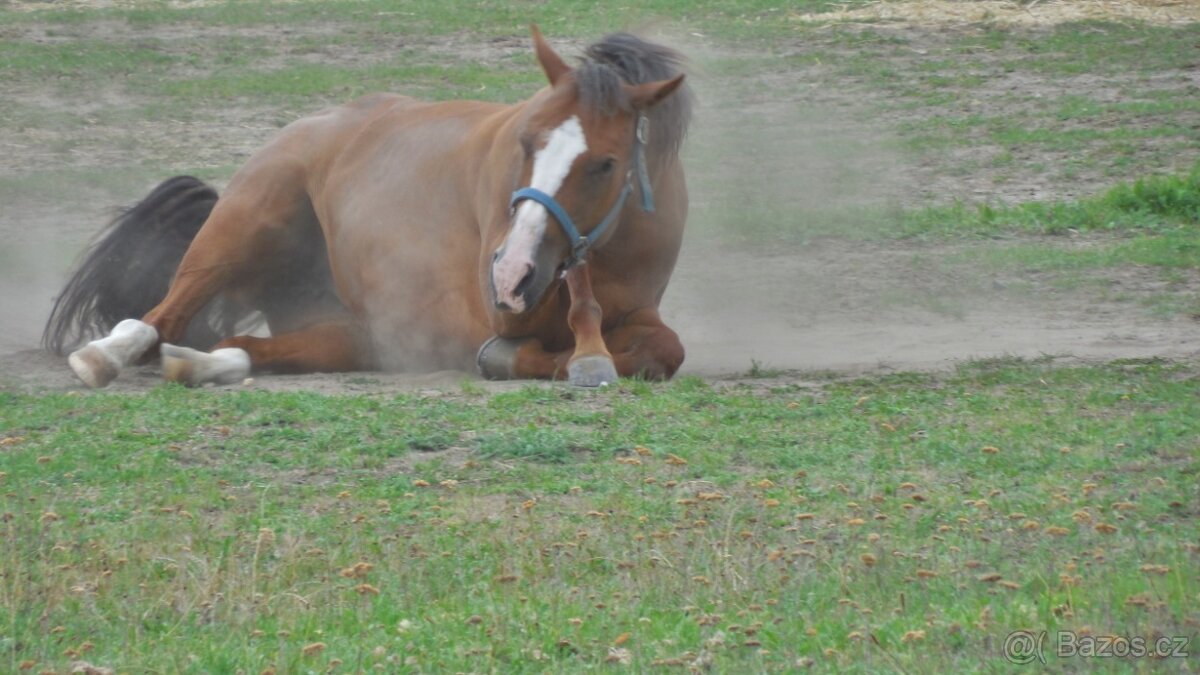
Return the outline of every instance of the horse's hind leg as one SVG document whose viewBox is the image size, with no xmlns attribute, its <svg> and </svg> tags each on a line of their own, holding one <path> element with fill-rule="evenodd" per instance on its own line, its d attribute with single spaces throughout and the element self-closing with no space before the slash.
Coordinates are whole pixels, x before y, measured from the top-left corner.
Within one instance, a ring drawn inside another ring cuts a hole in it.
<svg viewBox="0 0 1200 675">
<path fill-rule="evenodd" d="M 158 341 L 158 333 L 153 327 L 135 319 L 126 319 L 117 324 L 107 337 L 93 341 L 69 355 L 68 362 L 71 368 L 84 383 L 93 388 L 103 388 L 119 375 L 120 370 L 138 358 Z"/>
<path fill-rule="evenodd" d="M 301 183 L 301 176 L 281 169 L 279 175 L 267 176 L 260 172 L 230 187 L 228 194 L 219 200 L 211 216 L 197 235 L 182 260 L 165 298 L 141 319 L 156 329 L 162 342 L 175 343 L 181 339 L 193 317 L 221 291 L 250 288 L 279 273 L 278 266 L 285 263 L 299 244 L 314 236 L 322 237 L 310 203 Z"/>
<path fill-rule="evenodd" d="M 371 351 L 365 334 L 351 318 L 317 324 L 294 332 L 265 338 L 238 336 L 224 340 L 210 353 L 164 344 L 162 348 L 164 375 L 168 380 L 195 386 L 209 383 L 226 384 L 243 380 L 252 370 L 279 373 L 343 372 L 372 367 Z"/>
<path fill-rule="evenodd" d="M 180 341 L 193 317 L 221 291 L 272 273 L 268 262 L 284 257 L 297 238 L 308 236 L 316 221 L 298 172 L 284 167 L 263 166 L 231 184 L 228 193 L 218 201 L 181 261 L 165 298 L 138 321 L 133 319 L 122 321 L 107 338 L 93 342 L 70 356 L 69 363 L 80 379 L 93 388 L 106 386 L 126 366 L 135 362 L 160 342 L 173 343 Z"/>
</svg>

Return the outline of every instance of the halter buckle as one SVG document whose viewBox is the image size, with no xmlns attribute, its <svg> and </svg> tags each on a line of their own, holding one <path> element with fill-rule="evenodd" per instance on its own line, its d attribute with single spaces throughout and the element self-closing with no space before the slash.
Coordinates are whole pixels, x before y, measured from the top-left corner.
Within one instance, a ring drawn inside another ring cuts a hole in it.
<svg viewBox="0 0 1200 675">
<path fill-rule="evenodd" d="M 566 267 L 568 269 L 584 263 L 587 252 L 590 247 L 591 243 L 586 236 L 581 235 L 575 243 L 573 244 L 571 254 Z"/>
<path fill-rule="evenodd" d="M 639 114 L 635 129 L 635 136 L 638 143 L 645 145 L 648 141 L 648 117 L 643 114 Z"/>
</svg>

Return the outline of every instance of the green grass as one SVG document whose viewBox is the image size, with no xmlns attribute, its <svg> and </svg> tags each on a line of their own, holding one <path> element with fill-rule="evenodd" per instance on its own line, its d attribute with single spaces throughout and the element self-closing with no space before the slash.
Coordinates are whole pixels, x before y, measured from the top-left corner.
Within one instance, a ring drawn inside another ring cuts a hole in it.
<svg viewBox="0 0 1200 675">
<path fill-rule="evenodd" d="M 1197 618 L 1195 475 L 1200 466 L 1200 406 L 1195 369 L 1152 362 L 1081 368 L 1003 361 L 968 366 L 947 377 L 907 375 L 797 387 L 781 379 L 720 388 L 689 377 L 667 386 L 630 382 L 601 394 L 551 386 L 487 396 L 468 385 L 460 395 L 329 397 L 306 393 L 206 392 L 162 386 L 140 396 L 0 394 L 4 577 L 0 581 L 0 663 L 62 669 L 74 656 L 122 671 L 202 672 L 391 669 L 534 672 L 584 669 L 626 659 L 639 670 L 658 663 L 707 663 L 718 672 L 790 669 L 809 660 L 823 671 L 989 671 L 1000 665 L 1002 636 L 1015 629 L 1089 630 L 1093 633 L 1195 635 Z"/>
<path fill-rule="evenodd" d="M 6 78 L 39 79 L 50 77 L 84 78 L 127 75 L 145 68 L 153 68 L 174 62 L 173 58 L 152 47 L 133 44 L 119 44 L 93 39 L 84 39 L 61 42 L 37 43 L 8 40 L 0 41 L 0 71 Z"/>
<path fill-rule="evenodd" d="M 1056 115 L 1061 120 L 1083 120 L 1116 114 L 1132 114 L 1144 119 L 1150 116 L 1167 115 L 1183 112 L 1193 112 L 1200 109 L 1200 101 L 1192 99 L 1180 99 L 1157 97 L 1148 94 L 1145 100 L 1134 100 L 1102 103 L 1085 96 L 1072 95 L 1063 97 L 1059 100 Z"/>
<path fill-rule="evenodd" d="M 906 213 L 899 230 L 907 236 L 972 236 L 1017 233 L 1058 235 L 1070 232 L 1105 232 L 1154 233 L 1176 231 L 1181 237 L 1193 236 L 1196 232 L 1195 223 L 1200 221 L 1200 162 L 1189 173 L 1176 175 L 1151 175 L 1129 183 L 1119 184 L 1096 196 L 1072 201 L 1048 202 L 1030 202 L 1011 206 L 986 204 L 974 205 L 960 203 L 945 207 L 936 207 Z"/>
<path fill-rule="evenodd" d="M 887 94 L 872 101 L 875 109 L 866 111 L 867 122 L 880 115 L 899 115 L 898 134 L 917 157 L 944 165 L 946 170 L 976 170 L 968 161 L 957 160 L 945 151 L 994 144 L 1006 155 L 1062 154 L 1075 165 L 1046 178 L 1074 180 L 1078 174 L 1095 171 L 1114 177 L 1130 175 L 1130 163 L 1144 168 L 1133 175 L 1174 163 L 1181 153 L 1194 159 L 1199 140 L 1194 91 L 1182 84 L 1195 59 L 1194 48 L 1200 26 L 1168 27 L 1083 23 L 1038 30 L 989 29 L 979 34 L 932 38 L 927 34 L 876 36 L 879 31 L 862 30 L 850 51 L 830 50 L 833 40 L 820 40 L 828 53 L 815 58 L 828 74 L 824 86 L 861 88 Z M 1125 100 L 1098 104 L 1087 99 L 1095 89 L 1117 88 Z M 786 59 L 795 66 L 812 65 L 815 55 L 805 52 Z M 1001 167 L 1003 175 L 1019 174 L 1028 167 L 1016 162 Z M 1167 151 L 1146 144 L 1152 140 L 1163 141 Z M 1172 72 L 1181 74 L 1178 79 L 1163 76 Z"/>
<path fill-rule="evenodd" d="M 1036 147 L 1050 151 L 1065 151 L 1076 150 L 1089 144 L 1104 141 L 1114 142 L 1161 138 L 1195 138 L 1194 130 L 1182 124 L 1162 124 L 1153 126 L 1102 128 L 1083 128 L 1065 129 L 1047 119 L 1047 126 L 1031 126 L 1030 120 L 1014 120 L 1006 116 L 989 117 L 973 113 L 962 116 L 944 117 L 932 116 L 917 122 L 904 125 L 904 132 L 910 144 L 920 149 L 952 147 L 963 143 L 967 134 L 977 134 L 985 140 L 1009 150 L 1025 147 Z M 1108 109 L 1129 112 L 1131 117 L 1140 115 L 1138 106 L 1121 106 Z M 1172 103 L 1169 107 L 1179 110 L 1195 110 L 1191 103 Z M 1076 113 L 1060 113 L 1057 122 L 1077 118 Z"/>
<path fill-rule="evenodd" d="M 1009 293 L 1027 298 L 1048 288 L 1077 293 L 1090 301 L 1137 302 L 1153 317 L 1197 316 L 1200 311 L 1194 293 L 1200 259 L 1200 164 L 1187 174 L 1149 177 L 1115 187 L 1095 197 L 1069 202 L 969 206 L 963 204 L 902 213 L 896 220 L 891 235 L 909 236 L 920 240 L 952 238 L 996 238 L 1013 240 L 1001 244 L 977 245 L 929 262 L 937 269 L 960 279 L 1002 279 Z M 1141 278 L 1159 290 L 1139 290 L 1128 282 Z"/>
<path fill-rule="evenodd" d="M 1133 265 L 1160 268 L 1168 271 L 1177 269 L 1200 270 L 1200 234 L 1190 229 L 1181 229 L 1158 236 L 1127 239 L 1075 249 L 1053 249 L 1033 243 L 991 248 L 975 252 L 968 257 L 972 262 L 983 265 L 985 269 L 1005 269 L 1016 268 L 1033 272 L 1052 270 L 1091 270 L 1105 268 L 1121 268 Z"/>
<path fill-rule="evenodd" d="M 377 91 L 394 91 L 430 99 L 468 98 L 513 102 L 523 99 L 542 85 L 541 73 L 526 67 L 517 71 L 476 64 L 441 65 L 421 65 L 400 63 L 355 68 L 311 64 L 292 66 L 270 71 L 228 71 L 206 77 L 172 82 L 162 85 L 163 94 L 174 99 L 212 101 L 241 98 L 258 101 L 264 98 L 295 104 L 323 99 L 339 102 Z"/>
<path fill-rule="evenodd" d="M 1147 71 L 1183 67 L 1194 62 L 1194 54 L 1189 52 L 1183 41 L 1162 40 L 1164 32 L 1155 27 L 1134 24 L 1128 25 L 1099 22 L 1082 22 L 1058 27 L 1049 31 L 1033 34 L 1014 33 L 1008 36 L 1029 58 L 1012 67 L 1030 67 L 1051 74 L 1121 74 L 1132 64 L 1137 64 L 1139 69 Z M 1200 26 L 1192 24 L 1172 29 L 1166 33 L 1194 38 L 1200 33 Z"/>
<path fill-rule="evenodd" d="M 1154 175 L 1112 187 L 1102 194 L 1074 201 L 1021 203 L 1016 205 L 958 203 L 947 206 L 905 210 L 884 205 L 849 208 L 822 209 L 783 197 L 746 203 L 740 190 L 712 190 L 693 223 L 696 229 L 744 244 L 801 244 L 810 238 L 835 237 L 872 241 L 907 239 L 924 242 L 1019 237 L 1017 245 L 979 248 L 945 258 L 946 267 L 974 268 L 980 265 L 993 272 L 1101 270 L 1105 272 L 1139 265 L 1167 272 L 1200 269 L 1200 164 L 1184 175 Z M 1064 247 L 1061 235 L 1110 235 L 1093 246 L 1074 248 Z M 726 189 L 739 179 L 725 182 Z"/>
<path fill-rule="evenodd" d="M 796 28 L 789 14 L 816 11 L 862 3 L 825 0 L 798 0 L 785 5 L 767 0 L 708 0 L 700 4 L 678 0 L 651 0 L 621 7 L 577 0 L 552 0 L 536 3 L 472 1 L 448 4 L 431 0 L 351 0 L 289 3 L 240 0 L 190 8 L 167 9 L 160 7 L 93 10 L 54 10 L 33 13 L 0 10 L 0 22 L 23 23 L 34 21 L 51 21 L 73 26 L 100 19 L 121 19 L 141 28 L 188 21 L 235 27 L 272 26 L 281 24 L 314 23 L 367 25 L 391 34 L 446 34 L 466 30 L 485 35 L 502 35 L 524 31 L 530 23 L 539 23 L 544 29 L 573 34 L 602 32 L 614 29 L 614 21 L 630 26 L 666 17 L 685 26 L 731 37 L 767 37 Z"/>
</svg>

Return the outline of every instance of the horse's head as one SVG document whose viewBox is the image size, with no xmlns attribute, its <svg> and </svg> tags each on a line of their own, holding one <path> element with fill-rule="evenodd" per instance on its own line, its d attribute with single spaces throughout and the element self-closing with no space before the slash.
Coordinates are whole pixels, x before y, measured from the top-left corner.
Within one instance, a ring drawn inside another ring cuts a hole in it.
<svg viewBox="0 0 1200 675">
<path fill-rule="evenodd" d="M 553 280 L 567 267 L 582 263 L 590 246 L 601 244 L 611 236 L 626 200 L 637 182 L 643 195 L 643 209 L 652 210 L 643 152 L 647 132 L 645 112 L 677 90 L 685 76 L 633 84 L 621 80 L 610 67 L 586 63 L 578 69 L 571 69 L 533 27 L 535 53 L 549 81 L 550 91 L 534 100 L 517 135 L 521 153 L 520 185 L 526 186 L 511 195 L 509 232 L 492 256 L 491 278 L 496 308 L 520 314 L 536 305 Z"/>
</svg>

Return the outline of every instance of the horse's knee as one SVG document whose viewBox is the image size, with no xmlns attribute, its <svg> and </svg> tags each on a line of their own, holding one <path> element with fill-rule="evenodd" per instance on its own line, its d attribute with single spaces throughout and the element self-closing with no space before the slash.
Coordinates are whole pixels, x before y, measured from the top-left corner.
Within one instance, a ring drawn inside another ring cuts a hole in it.
<svg viewBox="0 0 1200 675">
<path fill-rule="evenodd" d="M 668 329 L 656 345 L 655 354 L 655 360 L 661 365 L 661 379 L 670 379 L 678 370 L 685 358 L 685 351 L 677 335 Z"/>
<path fill-rule="evenodd" d="M 676 333 L 672 330 L 664 326 L 652 334 L 645 337 L 635 349 L 636 356 L 630 373 L 654 380 L 668 380 L 675 374 L 684 361 L 685 351 Z"/>
</svg>

